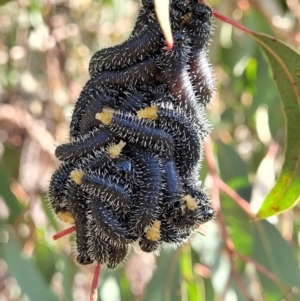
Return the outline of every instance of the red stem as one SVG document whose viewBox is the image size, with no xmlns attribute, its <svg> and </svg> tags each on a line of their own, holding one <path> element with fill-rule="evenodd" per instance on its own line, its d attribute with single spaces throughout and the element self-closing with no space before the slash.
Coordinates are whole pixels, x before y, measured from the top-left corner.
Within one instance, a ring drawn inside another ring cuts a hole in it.
<svg viewBox="0 0 300 301">
<path fill-rule="evenodd" d="M 262 265 L 253 259 L 245 255 L 240 253 L 237 251 L 235 251 L 236 255 L 243 261 L 245 262 L 252 263 L 258 271 L 265 275 L 267 277 L 275 283 L 276 283 L 282 292 L 285 292 L 286 290 L 282 282 L 277 276 L 267 269 Z"/>
<path fill-rule="evenodd" d="M 212 12 L 215 17 L 223 22 L 227 23 L 233 26 L 234 27 L 239 29 L 246 33 L 251 34 L 252 32 L 251 30 L 243 26 L 239 23 L 229 18 L 217 11 L 213 9 L 212 8 Z"/>
<path fill-rule="evenodd" d="M 251 258 L 236 251 L 235 247 L 227 231 L 225 222 L 221 210 L 219 195 L 219 189 L 220 189 L 236 202 L 249 216 L 251 218 L 255 217 L 250 211 L 248 202 L 240 196 L 225 183 L 219 178 L 218 172 L 216 168 L 214 156 L 211 145 L 209 140 L 205 145 L 205 154 L 209 172 L 213 179 L 214 184 L 212 190 L 212 204 L 214 208 L 217 212 L 217 220 L 220 230 L 221 235 L 224 245 L 229 257 L 231 266 L 231 273 L 230 275 L 236 282 L 245 296 L 249 300 L 251 300 L 251 297 L 246 286 L 242 280 L 235 267 L 234 262 L 236 256 L 246 263 L 252 263 L 258 271 L 266 276 L 275 283 L 276 283 L 282 292 L 286 291 L 284 283 L 274 274 L 262 265 Z M 277 151 L 277 147 L 273 145 L 269 148 L 268 155 L 275 155 Z M 231 279 L 229 279 L 225 287 L 222 297 L 225 296 L 230 283 Z"/>
<path fill-rule="evenodd" d="M 217 11 L 211 8 L 212 10 L 212 12 L 215 17 L 223 22 L 227 23 L 233 26 L 234 27 L 239 29 L 249 34 L 253 33 L 254 32 L 245 27 L 239 23 L 229 18 Z M 204 0 L 199 0 L 200 3 L 206 4 L 206 1 Z"/>
<path fill-rule="evenodd" d="M 56 240 L 62 238 L 62 237 L 72 233 L 76 231 L 76 227 L 74 226 L 71 227 L 66 229 L 59 232 L 54 235 L 53 234 L 53 239 Z"/>
<path fill-rule="evenodd" d="M 241 277 L 238 272 L 235 266 L 235 248 L 233 243 L 227 231 L 225 221 L 221 209 L 219 193 L 219 178 L 216 167 L 213 153 L 210 141 L 208 141 L 204 146 L 206 158 L 208 169 L 210 173 L 213 178 L 214 185 L 212 191 L 212 203 L 213 207 L 217 212 L 217 223 L 218 223 L 222 239 L 224 243 L 225 249 L 228 255 L 230 261 L 230 265 L 231 271 L 229 277 L 232 277 L 243 293 L 246 299 L 250 301 L 252 298 L 249 292 L 247 287 L 241 279 Z M 229 286 L 230 280 L 229 278 L 222 295 L 224 297 L 226 294 Z"/>
<path fill-rule="evenodd" d="M 91 288 L 90 301 L 97 301 L 97 291 L 99 279 L 101 271 L 101 265 L 98 264 L 95 269 L 94 274 L 94 275 Z"/>
<path fill-rule="evenodd" d="M 249 217 L 254 219 L 255 217 L 255 215 L 250 211 L 250 207 L 248 202 L 244 199 L 231 188 L 221 179 L 218 177 L 217 179 L 218 187 L 226 194 L 240 207 L 249 215 Z"/>
</svg>

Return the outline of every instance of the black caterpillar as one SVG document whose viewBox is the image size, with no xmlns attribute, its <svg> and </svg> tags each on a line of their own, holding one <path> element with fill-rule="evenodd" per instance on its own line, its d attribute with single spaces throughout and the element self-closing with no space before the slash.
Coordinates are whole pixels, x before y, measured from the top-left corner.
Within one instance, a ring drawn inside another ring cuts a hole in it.
<svg viewBox="0 0 300 301">
<path fill-rule="evenodd" d="M 164 45 L 163 36 L 155 16 L 153 0 L 143 0 L 136 25 L 129 39 L 122 44 L 96 52 L 90 62 L 89 70 L 91 78 L 83 89 L 75 106 L 70 127 L 70 142 L 56 147 L 56 157 L 63 162 L 51 179 L 49 191 L 50 203 L 56 215 L 63 221 L 75 224 L 77 234 L 77 262 L 83 265 L 95 262 L 114 269 L 124 260 L 131 244 L 137 242 L 142 250 L 146 252 L 156 251 L 165 243 L 179 244 L 187 240 L 199 224 L 205 223 L 214 217 L 214 212 L 209 203 L 209 198 L 197 185 L 199 164 L 202 158 L 202 142 L 209 130 L 203 108 L 209 103 L 213 93 L 213 80 L 206 56 L 206 50 L 211 28 L 211 9 L 195 0 L 172 0 L 170 6 L 170 17 L 175 42 L 173 50 L 167 51 Z"/>
</svg>

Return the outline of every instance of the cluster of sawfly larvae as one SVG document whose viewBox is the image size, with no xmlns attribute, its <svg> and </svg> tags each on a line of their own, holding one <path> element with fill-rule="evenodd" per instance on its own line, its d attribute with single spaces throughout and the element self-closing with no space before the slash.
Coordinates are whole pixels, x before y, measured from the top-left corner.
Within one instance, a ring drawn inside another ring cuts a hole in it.
<svg viewBox="0 0 300 301">
<path fill-rule="evenodd" d="M 165 243 L 178 244 L 186 241 L 199 225 L 213 218 L 214 212 L 209 203 L 209 197 L 198 185 L 197 179 L 202 153 L 202 143 L 209 131 L 205 113 L 205 108 L 210 101 L 213 91 L 213 79 L 206 54 L 206 50 L 211 28 L 211 9 L 195 0 L 173 0 L 170 4 L 170 19 L 174 41 L 172 50 L 166 50 L 163 35 L 156 17 L 153 1 L 143 0 L 136 24 L 129 38 L 122 44 L 96 52 L 91 59 L 89 67 L 90 79 L 83 89 L 75 106 L 70 127 L 70 142 L 58 146 L 55 155 L 62 163 L 52 177 L 49 190 L 50 203 L 57 217 L 63 221 L 72 223 L 76 226 L 77 262 L 81 265 L 95 263 L 114 268 L 124 260 L 132 243 L 139 244 L 142 251 L 149 252 L 158 251 Z"/>
</svg>

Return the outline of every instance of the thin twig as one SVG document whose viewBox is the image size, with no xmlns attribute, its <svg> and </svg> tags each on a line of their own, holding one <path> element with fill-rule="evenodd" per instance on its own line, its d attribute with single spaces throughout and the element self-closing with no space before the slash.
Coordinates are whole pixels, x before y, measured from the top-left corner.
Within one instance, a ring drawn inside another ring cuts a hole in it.
<svg viewBox="0 0 300 301">
<path fill-rule="evenodd" d="M 283 281 L 270 271 L 259 263 L 253 259 L 236 251 L 235 247 L 226 229 L 226 226 L 221 210 L 219 195 L 219 189 L 228 195 L 238 205 L 248 214 L 250 218 L 254 217 L 253 213 L 250 210 L 248 202 L 239 195 L 225 183 L 220 179 L 216 166 L 211 144 L 209 140 L 205 145 L 205 154 L 209 172 L 213 179 L 214 184 L 212 190 L 212 204 L 214 208 L 217 212 L 217 221 L 219 226 L 222 239 L 224 243 L 225 248 L 229 256 L 231 268 L 231 275 L 247 299 L 252 300 L 247 288 L 237 271 L 234 264 L 234 260 L 236 256 L 240 258 L 243 262 L 248 263 L 252 263 L 256 269 L 267 277 L 275 283 L 276 283 L 282 292 L 286 291 Z M 230 278 L 223 291 L 222 297 L 225 297 L 228 287 L 230 283 Z M 269 154 L 272 149 L 272 154 L 277 152 L 273 146 L 268 153 Z"/>
<path fill-rule="evenodd" d="M 234 259 L 235 261 L 235 248 L 233 243 L 227 232 L 226 226 L 223 215 L 221 212 L 221 208 L 219 194 L 219 178 L 215 164 L 214 156 L 212 150 L 211 143 L 206 143 L 204 148 L 205 150 L 206 158 L 209 171 L 213 179 L 214 183 L 212 191 L 212 204 L 214 208 L 217 212 L 217 223 L 218 223 L 222 239 L 224 243 L 225 249 L 228 255 L 230 262 L 230 269 L 231 267 L 230 277 L 233 277 L 236 283 L 244 295 L 249 301 L 253 300 L 249 292 L 247 287 L 241 279 L 241 277 L 238 272 L 235 266 Z M 228 288 L 229 284 L 227 284 L 221 296 L 225 296 Z"/>
<path fill-rule="evenodd" d="M 54 235 L 53 236 L 53 240 L 57 240 L 63 237 L 64 236 L 68 235 L 76 231 L 76 227 L 74 226 L 72 226 L 68 228 L 59 232 Z"/>
<path fill-rule="evenodd" d="M 214 184 L 231 198 L 239 206 L 252 218 L 254 218 L 254 214 L 250 211 L 249 203 L 245 200 L 232 189 L 225 183 L 222 181 L 218 175 L 218 172 L 216 168 L 213 153 L 212 151 L 210 142 L 208 141 L 205 145 L 205 151 L 206 159 L 209 171 L 214 180 Z"/>
<path fill-rule="evenodd" d="M 101 271 L 101 265 L 99 264 L 97 264 L 94 273 L 94 275 L 92 283 L 90 297 L 90 301 L 97 301 L 97 292 L 99 279 Z"/>
<path fill-rule="evenodd" d="M 250 218 L 255 218 L 255 215 L 251 212 L 249 203 L 238 194 L 231 188 L 221 179 L 218 176 L 217 181 L 218 187 L 226 194 L 240 207 L 244 210 L 244 212 L 248 214 Z"/>
<path fill-rule="evenodd" d="M 275 283 L 276 283 L 282 292 L 286 292 L 284 291 L 286 290 L 283 284 L 283 281 L 281 280 L 274 274 L 262 265 L 253 259 L 243 254 L 242 254 L 235 250 L 236 255 L 243 261 L 247 263 L 252 263 L 258 271 L 265 275 L 267 277 Z"/>
<path fill-rule="evenodd" d="M 34 119 L 28 112 L 15 105 L 16 106 L 5 104 L 7 105 L 0 105 L 0 120 L 6 120 L 20 127 L 25 129 L 28 135 L 40 144 L 41 148 L 53 158 L 55 147 L 57 143 L 51 133 L 41 124 L 45 123 L 43 121 Z"/>
<path fill-rule="evenodd" d="M 226 225 L 223 216 L 220 211 L 219 213 L 218 211 L 218 219 L 217 219 L 221 234 L 225 247 L 229 257 L 231 269 L 231 275 L 234 279 L 244 295 L 249 301 L 253 300 L 253 299 L 250 294 L 247 287 L 242 280 L 235 266 L 235 261 L 234 263 L 235 257 L 235 248 L 233 243 L 227 232 L 226 227 Z"/>
</svg>

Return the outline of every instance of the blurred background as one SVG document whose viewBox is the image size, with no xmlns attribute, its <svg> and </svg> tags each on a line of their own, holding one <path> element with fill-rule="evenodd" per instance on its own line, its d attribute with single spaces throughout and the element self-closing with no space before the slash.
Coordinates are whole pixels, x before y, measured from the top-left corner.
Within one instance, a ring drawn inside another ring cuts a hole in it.
<svg viewBox="0 0 300 301">
<path fill-rule="evenodd" d="M 68 129 L 72 110 L 82 87 L 88 79 L 87 65 L 94 51 L 124 41 L 133 27 L 139 6 L 138 0 L 22 0 L 14 1 L 0 0 L 0 301 L 88 300 L 94 267 L 76 267 L 74 260 L 72 236 L 53 241 L 52 235 L 67 226 L 55 220 L 47 205 L 47 187 L 52 174 L 59 164 L 54 155 L 55 146 L 68 140 Z M 192 239 L 191 244 L 178 248 L 165 248 L 159 257 L 133 249 L 125 266 L 113 272 L 102 269 L 99 287 L 99 300 L 106 301 L 167 301 L 264 300 L 269 301 L 300 300 L 300 273 L 299 269 L 300 249 L 300 205 L 280 216 L 264 221 L 253 221 L 225 194 L 220 193 L 221 217 L 226 227 L 226 236 L 218 219 L 208 224 Z M 266 58 L 252 39 L 239 30 L 216 20 L 209 54 L 216 78 L 216 95 L 208 112 L 213 128 L 210 142 L 221 179 L 247 201 L 255 212 L 274 183 L 282 166 L 284 147 L 284 120 L 278 96 Z M 254 30 L 274 35 L 298 51 L 300 46 L 300 4 L 298 0 L 212 0 L 208 3 L 220 12 Z M 207 189 L 212 189 L 212 179 L 204 159 L 199 178 Z M 233 251 L 229 242 L 234 244 Z"/>
</svg>

